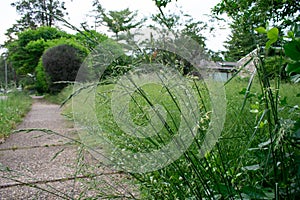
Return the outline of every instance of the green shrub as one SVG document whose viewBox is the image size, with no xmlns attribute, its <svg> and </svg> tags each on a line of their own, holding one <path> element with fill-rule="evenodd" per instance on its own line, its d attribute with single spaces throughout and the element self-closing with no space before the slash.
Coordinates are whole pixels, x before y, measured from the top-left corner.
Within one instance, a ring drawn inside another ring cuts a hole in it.
<svg viewBox="0 0 300 200">
<path fill-rule="evenodd" d="M 81 44 L 82 44 L 87 48 L 91 50 L 92 49 L 93 49 L 102 42 L 108 39 L 108 37 L 106 35 L 99 33 L 94 30 L 88 30 L 90 31 L 85 31 L 78 33 L 75 35 L 75 39 Z"/>
<path fill-rule="evenodd" d="M 45 70 L 42 64 L 42 60 L 40 58 L 40 61 L 38 65 L 35 70 L 36 75 L 36 79 L 35 86 L 38 93 L 41 94 L 47 93 L 49 90 L 49 78 L 45 71 Z"/>
<path fill-rule="evenodd" d="M 67 84 L 65 83 L 58 83 L 56 82 L 71 81 L 75 81 L 78 71 L 86 55 L 84 51 L 77 47 L 66 44 L 62 44 L 49 49 L 43 54 L 42 59 L 42 63 L 44 67 L 46 72 L 49 76 L 50 83 L 49 86 L 49 91 L 52 93 L 56 93 L 61 91 Z"/>
</svg>

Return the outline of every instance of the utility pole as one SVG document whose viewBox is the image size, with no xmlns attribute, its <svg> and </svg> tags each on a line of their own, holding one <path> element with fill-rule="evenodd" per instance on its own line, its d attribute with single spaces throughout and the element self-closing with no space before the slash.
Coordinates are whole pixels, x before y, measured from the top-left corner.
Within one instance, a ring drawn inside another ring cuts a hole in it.
<svg viewBox="0 0 300 200">
<path fill-rule="evenodd" d="M 8 65 L 7 67 L 7 61 L 5 57 L 4 61 L 5 65 L 5 93 L 7 93 L 8 77 L 7 78 L 8 74 L 7 71 L 8 71 L 7 69 Z"/>
</svg>

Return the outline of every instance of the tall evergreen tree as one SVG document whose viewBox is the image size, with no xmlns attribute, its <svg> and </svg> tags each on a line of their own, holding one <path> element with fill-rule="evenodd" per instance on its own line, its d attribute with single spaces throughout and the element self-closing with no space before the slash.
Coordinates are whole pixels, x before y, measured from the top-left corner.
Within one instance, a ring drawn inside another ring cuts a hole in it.
<svg viewBox="0 0 300 200">
<path fill-rule="evenodd" d="M 256 34 L 254 31 L 254 27 L 249 22 L 245 22 L 241 19 L 237 19 L 230 25 L 232 32 L 229 36 L 227 41 L 226 41 L 224 46 L 226 47 L 227 51 L 226 51 L 224 56 L 226 61 L 237 61 L 255 49 L 258 44 L 264 45 L 267 39 L 262 35 Z"/>
<path fill-rule="evenodd" d="M 20 18 L 19 22 L 30 27 L 39 26 L 51 26 L 55 25 L 56 20 L 55 17 L 62 17 L 66 14 L 65 2 L 61 2 L 58 0 L 20 0 L 16 2 L 11 4 L 14 8 L 15 7 L 18 14 L 21 15 L 21 20 Z"/>
<path fill-rule="evenodd" d="M 68 14 L 66 10 L 64 1 L 54 0 L 19 0 L 11 4 L 15 8 L 17 13 L 20 15 L 20 19 L 10 28 L 7 30 L 6 34 L 11 41 L 13 38 L 15 33 L 20 32 L 29 28 L 34 29 L 41 26 L 47 26 L 51 27 L 55 25 L 57 21 L 57 17 L 63 17 Z"/>
<path fill-rule="evenodd" d="M 260 26 L 266 26 L 266 24 L 270 24 L 272 26 L 277 26 L 281 31 L 292 24 L 292 23 L 300 21 L 300 17 L 299 13 L 300 7 L 300 1 L 298 0 L 227 0 L 223 0 L 215 6 L 212 12 L 217 16 L 226 13 L 230 17 L 232 21 L 231 25 L 232 33 L 228 39 L 227 44 L 227 48 L 228 50 L 225 56 L 227 60 L 237 60 L 239 59 L 254 49 L 255 49 L 257 44 L 263 44 L 266 40 L 266 38 L 262 38 L 262 36 L 254 33 L 254 29 Z"/>
</svg>

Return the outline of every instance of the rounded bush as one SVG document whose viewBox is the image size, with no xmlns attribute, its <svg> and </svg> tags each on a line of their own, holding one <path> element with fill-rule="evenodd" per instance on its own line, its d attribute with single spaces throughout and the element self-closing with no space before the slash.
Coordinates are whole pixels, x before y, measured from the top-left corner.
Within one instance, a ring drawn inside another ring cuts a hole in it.
<svg viewBox="0 0 300 200">
<path fill-rule="evenodd" d="M 62 82 L 75 81 L 78 71 L 86 55 L 84 51 L 83 53 L 79 48 L 66 44 L 62 44 L 49 49 L 43 54 L 42 59 L 42 64 L 44 67 L 46 72 L 49 76 L 49 91 L 52 93 L 56 93 L 61 91 L 67 84 Z"/>
</svg>

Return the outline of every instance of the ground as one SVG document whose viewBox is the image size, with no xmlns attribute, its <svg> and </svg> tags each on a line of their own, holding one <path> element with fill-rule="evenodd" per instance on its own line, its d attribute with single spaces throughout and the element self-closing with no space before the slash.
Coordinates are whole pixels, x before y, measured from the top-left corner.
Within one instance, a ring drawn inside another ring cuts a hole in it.
<svg viewBox="0 0 300 200">
<path fill-rule="evenodd" d="M 60 109 L 59 105 L 51 104 L 38 97 L 34 97 L 34 101 L 32 108 L 18 128 L 19 129 L 44 129 L 54 131 L 62 135 L 51 134 L 38 130 L 29 132 L 23 131 L 12 134 L 4 143 L 0 145 L 0 199 L 78 199 L 82 197 L 86 198 L 90 197 L 105 198 L 112 196 L 122 199 L 133 197 L 133 192 L 128 190 L 129 186 L 125 183 L 126 175 L 112 170 L 102 166 L 87 152 L 81 148 L 74 140 L 78 140 L 78 136 L 73 126 L 72 122 L 66 120 L 60 113 Z"/>
</svg>

